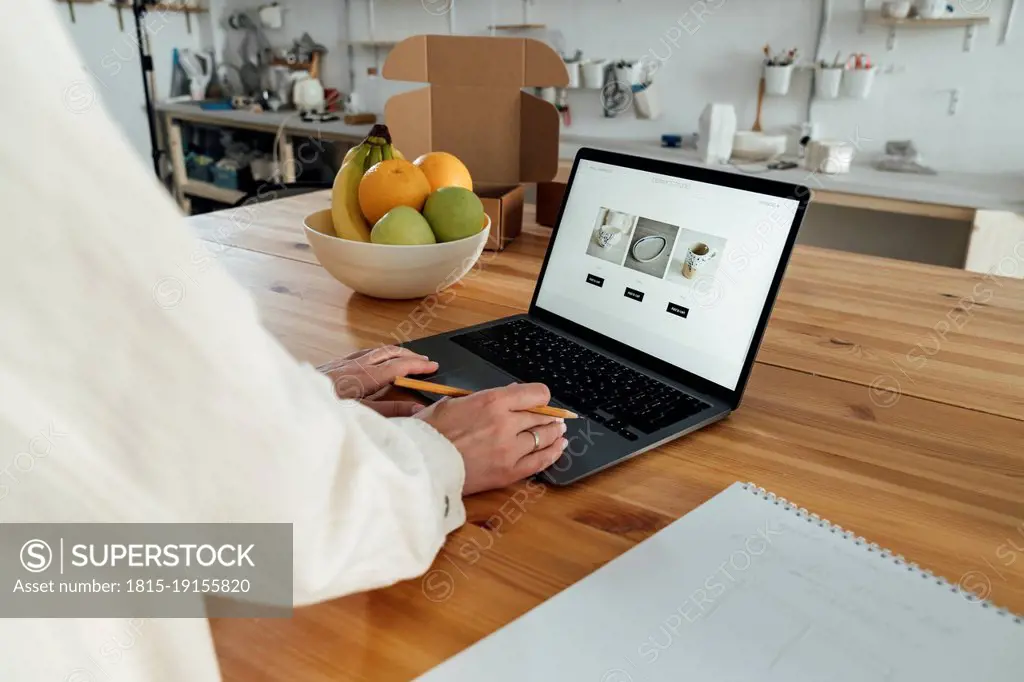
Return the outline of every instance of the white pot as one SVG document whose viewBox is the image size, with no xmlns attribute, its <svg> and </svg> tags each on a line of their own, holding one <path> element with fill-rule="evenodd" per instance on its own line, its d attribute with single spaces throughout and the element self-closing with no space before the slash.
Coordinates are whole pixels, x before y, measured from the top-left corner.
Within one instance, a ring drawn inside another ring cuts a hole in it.
<svg viewBox="0 0 1024 682">
<path fill-rule="evenodd" d="M 641 90 L 633 92 L 633 107 L 635 115 L 638 119 L 656 119 L 660 117 L 661 111 L 659 94 L 658 94 L 660 80 L 649 83 L 646 87 Z"/>
<path fill-rule="evenodd" d="M 587 60 L 581 63 L 580 67 L 581 73 L 581 86 L 585 88 L 594 88 L 599 89 L 603 87 L 604 83 L 604 71 L 607 64 L 607 60 L 600 59 L 598 60 Z"/>
<path fill-rule="evenodd" d="M 841 66 L 834 68 L 818 68 L 815 72 L 815 96 L 821 99 L 834 99 L 838 97 L 844 70 Z"/>
<path fill-rule="evenodd" d="M 866 69 L 847 69 L 842 78 L 842 90 L 844 95 L 849 98 L 858 99 L 866 99 L 870 93 L 873 83 L 875 77 L 876 69 L 874 67 Z"/>
<path fill-rule="evenodd" d="M 565 64 L 568 74 L 568 88 L 581 88 L 581 70 L 579 62 L 567 62 Z"/>
<path fill-rule="evenodd" d="M 786 95 L 789 91 L 792 73 L 794 68 L 793 64 L 782 66 L 773 66 L 765 65 L 764 69 L 765 87 L 766 94 L 779 96 Z"/>
</svg>

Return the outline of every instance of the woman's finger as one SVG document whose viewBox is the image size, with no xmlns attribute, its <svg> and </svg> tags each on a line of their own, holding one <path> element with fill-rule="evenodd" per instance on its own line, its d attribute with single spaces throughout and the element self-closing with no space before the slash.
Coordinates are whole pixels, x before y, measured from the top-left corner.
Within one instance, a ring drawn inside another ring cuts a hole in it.
<svg viewBox="0 0 1024 682">
<path fill-rule="evenodd" d="M 508 422 L 515 432 L 520 432 L 524 431 L 556 422 L 561 421 L 559 418 L 526 411 L 517 411 L 509 414 L 508 418 Z"/>
<path fill-rule="evenodd" d="M 438 363 L 428 360 L 422 356 L 414 355 L 410 357 L 405 356 L 393 358 L 382 363 L 365 367 L 364 370 L 377 382 L 381 385 L 390 384 L 398 377 L 402 377 L 412 374 L 430 374 L 438 371 Z"/>
<path fill-rule="evenodd" d="M 516 437 L 520 456 L 524 456 L 536 451 L 542 450 L 553 444 L 565 433 L 566 427 L 565 423 L 560 421 L 533 427 L 518 433 Z M 533 435 L 536 434 L 536 440 Z"/>
<path fill-rule="evenodd" d="M 519 411 L 547 404 L 551 397 L 549 389 L 544 384 L 536 383 L 526 383 L 524 384 L 511 384 L 496 390 L 499 394 L 498 399 L 501 405 L 512 411 Z"/>
<path fill-rule="evenodd" d="M 427 357 L 402 347 L 394 346 L 383 346 L 373 348 L 357 350 L 334 362 L 340 365 L 347 362 L 355 362 L 360 365 L 369 365 L 378 364 L 392 358 L 405 356 L 420 357 L 425 359 Z"/>
<path fill-rule="evenodd" d="M 362 403 L 386 417 L 410 417 L 422 410 L 424 406 L 411 401 L 382 401 L 366 400 Z"/>
<path fill-rule="evenodd" d="M 560 437 L 552 444 L 540 450 L 526 455 L 518 460 L 512 469 L 514 480 L 508 483 L 517 481 L 542 471 L 556 462 L 567 446 L 567 440 Z"/>
<path fill-rule="evenodd" d="M 395 346 L 382 346 L 368 351 L 358 358 L 359 363 L 363 365 L 378 365 L 396 358 L 416 358 L 424 360 L 429 360 L 426 356 L 414 352 L 406 348 Z"/>
</svg>

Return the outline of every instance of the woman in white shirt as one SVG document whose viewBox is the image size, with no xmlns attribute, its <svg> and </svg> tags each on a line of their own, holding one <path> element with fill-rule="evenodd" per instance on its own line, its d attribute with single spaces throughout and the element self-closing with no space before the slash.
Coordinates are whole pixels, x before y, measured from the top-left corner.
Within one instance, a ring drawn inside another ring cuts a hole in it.
<svg viewBox="0 0 1024 682">
<path fill-rule="evenodd" d="M 55 2 L 3 3 L 0 9 L 0 54 L 8 96 L 0 110 L 0 200 L 0 325 L 0 520 L 8 522 L 293 522 L 295 603 L 308 603 L 387 585 L 425 572 L 449 532 L 465 521 L 461 495 L 506 485 L 549 466 L 565 446 L 563 423 L 523 411 L 550 399 L 543 385 L 518 385 L 443 402 L 419 411 L 408 405 L 373 401 L 371 395 L 400 375 L 435 371 L 429 359 L 395 348 L 354 354 L 318 370 L 295 361 L 261 326 L 251 298 L 217 267 L 205 270 L 187 296 L 171 308 L 155 304 L 154 288 L 188 264 L 199 247 L 167 194 L 131 150 L 101 106 L 68 106 L 89 80 L 57 19 Z M 0 679 L 13 681 L 209 682 L 220 678 L 206 620 L 154 620 L 117 666 L 91 673 L 100 645 L 125 629 L 125 620 L 0 620 Z M 53 434 L 48 451 L 27 470 L 15 459 L 40 432 Z M 367 402 L 339 401 L 331 384 L 351 385 L 354 376 Z"/>
</svg>

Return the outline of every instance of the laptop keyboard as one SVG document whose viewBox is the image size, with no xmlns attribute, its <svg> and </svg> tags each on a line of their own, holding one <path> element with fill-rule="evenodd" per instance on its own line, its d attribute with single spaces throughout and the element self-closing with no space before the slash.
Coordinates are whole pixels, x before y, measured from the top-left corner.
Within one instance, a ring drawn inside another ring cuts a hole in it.
<svg viewBox="0 0 1024 682">
<path fill-rule="evenodd" d="M 540 382 L 547 385 L 555 399 L 631 441 L 639 438 L 635 430 L 648 435 L 710 407 L 702 401 L 524 319 L 518 319 L 481 330 L 453 336 L 451 340 L 524 382 Z"/>
</svg>

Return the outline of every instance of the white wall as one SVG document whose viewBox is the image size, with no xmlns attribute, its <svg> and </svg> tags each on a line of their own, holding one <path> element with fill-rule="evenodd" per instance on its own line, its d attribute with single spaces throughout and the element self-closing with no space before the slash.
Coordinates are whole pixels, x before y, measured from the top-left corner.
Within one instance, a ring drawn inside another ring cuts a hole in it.
<svg viewBox="0 0 1024 682">
<path fill-rule="evenodd" d="M 709 100 L 735 103 L 742 126 L 753 122 L 761 47 L 766 41 L 777 49 L 797 45 L 805 55 L 812 56 L 822 0 L 531 0 L 525 5 L 519 0 L 456 0 L 455 28 L 458 33 L 480 34 L 492 23 L 540 22 L 562 31 L 566 49 L 581 48 L 587 56 L 616 58 L 649 55 L 666 58 L 659 77 L 665 115 L 658 121 L 638 121 L 629 114 L 613 119 L 602 118 L 597 92 L 572 92 L 573 124 L 567 133 L 624 138 L 658 137 L 663 132 L 693 132 L 700 111 Z M 886 51 L 887 29 L 869 25 L 859 34 L 861 0 L 833 0 L 833 16 L 824 54 L 867 52 L 884 65 L 897 66 L 898 72 L 878 76 L 872 97 L 864 102 L 845 100 L 815 103 L 812 115 L 827 136 L 859 140 L 864 154 L 880 150 L 885 140 L 912 137 L 930 164 L 940 169 L 983 170 L 1018 170 L 1024 168 L 1024 137 L 1020 122 L 1024 113 L 1024 18 L 1019 17 L 1009 44 L 997 45 L 1009 0 L 952 0 L 967 9 L 985 8 L 993 23 L 978 29 L 972 53 L 962 52 L 964 29 L 899 31 L 895 51 Z M 275 44 L 289 45 L 291 38 L 307 31 L 330 49 L 324 78 L 327 86 L 348 90 L 342 0 L 282 0 L 287 8 L 285 29 L 270 34 Z M 442 33 L 448 31 L 448 15 L 431 13 L 449 0 L 377 0 L 375 21 L 377 38 L 399 38 L 417 33 Z M 789 97 L 767 99 L 764 118 L 767 127 L 803 121 L 810 74 L 801 73 Z M 369 38 L 368 0 L 351 0 L 354 39 Z M 215 19 L 224 11 L 261 5 L 260 0 L 214 0 Z M 374 61 L 374 51 L 357 47 L 356 72 L 361 75 Z M 948 116 L 949 89 L 962 90 L 959 114 Z M 230 31 L 225 34 L 229 59 L 235 59 L 240 35 Z M 682 33 L 675 45 L 665 38 Z M 387 51 L 380 51 L 376 57 L 382 63 Z M 408 87 L 396 83 L 393 92 Z"/>
<path fill-rule="evenodd" d="M 84 65 L 92 75 L 91 83 L 69 83 L 63 96 L 70 108 L 91 106 L 93 102 L 100 101 L 120 124 L 124 133 L 147 165 L 151 164 L 151 147 L 145 114 L 142 78 L 133 16 L 130 10 L 124 10 L 124 32 L 119 29 L 116 10 L 104 3 L 74 5 L 76 21 L 72 23 L 66 6 L 57 7 L 69 35 L 79 51 Z M 209 45 L 209 19 L 201 15 L 192 17 L 192 34 L 187 33 L 184 14 L 154 11 L 147 16 L 147 24 L 151 50 L 154 59 L 155 83 L 158 98 L 166 97 L 169 92 L 172 52 L 175 47 L 197 49 L 205 42 Z"/>
</svg>

